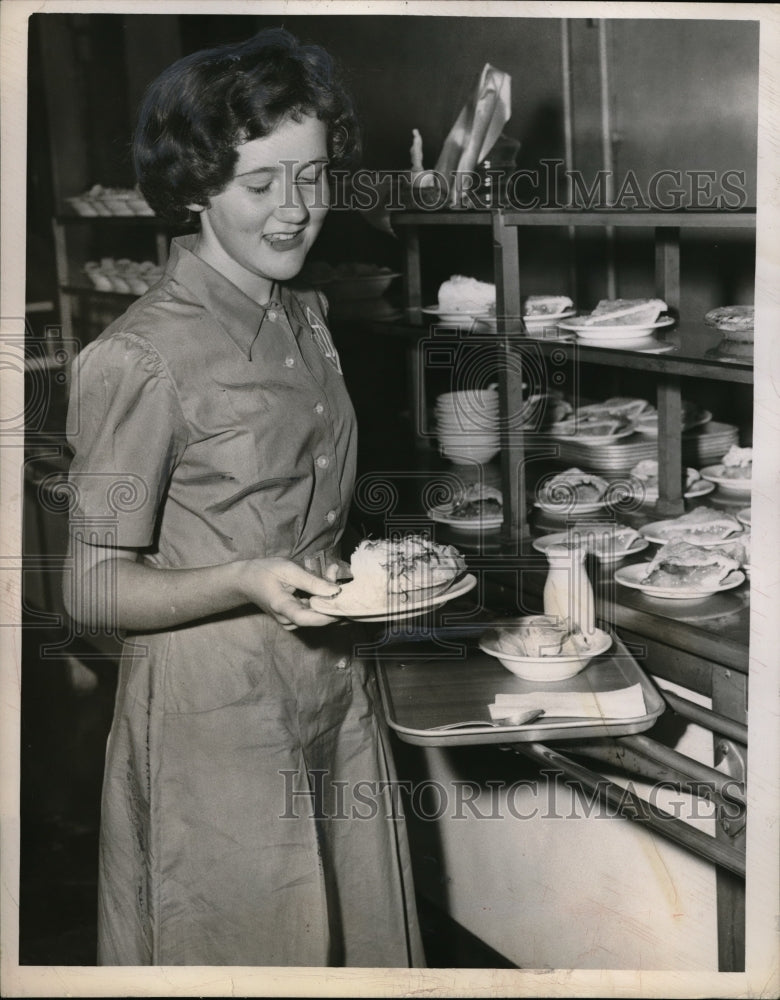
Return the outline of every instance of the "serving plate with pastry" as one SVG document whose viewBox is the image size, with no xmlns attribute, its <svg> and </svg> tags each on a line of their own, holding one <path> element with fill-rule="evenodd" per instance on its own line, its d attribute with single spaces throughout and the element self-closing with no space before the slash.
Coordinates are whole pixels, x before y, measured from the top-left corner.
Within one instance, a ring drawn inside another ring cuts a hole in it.
<svg viewBox="0 0 780 1000">
<path fill-rule="evenodd" d="M 575 311 L 572 300 L 568 296 L 558 295 L 531 295 L 526 298 L 523 304 L 522 313 L 523 325 L 528 333 L 533 334 L 555 326 L 562 320 L 575 315 Z"/>
<path fill-rule="evenodd" d="M 744 533 L 744 526 L 733 516 L 726 512 L 705 506 L 701 506 L 679 517 L 650 523 L 640 528 L 641 534 L 650 541 L 663 545 L 671 541 L 681 541 L 701 547 L 717 547 L 734 540 Z"/>
<path fill-rule="evenodd" d="M 666 328 L 674 324 L 674 318 L 666 315 L 667 305 L 662 299 L 602 299 L 590 314 L 584 314 L 559 322 L 559 328 L 573 332 L 583 339 L 593 339 L 604 341 L 611 339 L 624 340 L 638 339 L 650 335 L 655 331 Z"/>
<path fill-rule="evenodd" d="M 496 307 L 496 289 L 494 284 L 481 281 L 473 277 L 455 274 L 441 284 L 438 293 L 438 302 L 434 305 L 423 307 L 421 311 L 428 315 L 436 315 L 442 323 L 461 324 L 477 320 L 484 322 L 495 321 Z"/>
<path fill-rule="evenodd" d="M 615 571 L 614 580 L 627 587 L 640 590 L 648 596 L 674 600 L 697 600 L 738 586 L 745 581 L 745 575 L 739 568 L 740 562 L 719 549 L 708 548 L 682 541 L 671 541 L 664 545 L 650 562 L 622 567 Z"/>
<path fill-rule="evenodd" d="M 636 530 L 625 525 L 602 523 L 593 523 L 573 528 L 565 532 L 558 532 L 532 539 L 532 548 L 545 554 L 550 547 L 565 544 L 583 545 L 585 549 L 603 563 L 613 563 L 648 548 L 649 542 Z"/>
<path fill-rule="evenodd" d="M 732 445 L 719 464 L 708 466 L 701 469 L 702 477 L 714 483 L 724 494 L 738 496 L 750 495 L 751 491 L 752 463 L 752 448 Z"/>
<path fill-rule="evenodd" d="M 681 430 L 687 431 L 708 423 L 712 420 L 712 413 L 689 401 L 682 401 L 682 411 Z M 658 438 L 658 413 L 653 407 L 649 407 L 646 411 L 637 416 L 635 420 L 635 428 L 638 433 L 651 437 Z"/>
<path fill-rule="evenodd" d="M 609 483 L 600 477 L 586 472 L 576 467 L 572 467 L 541 482 L 537 488 L 537 498 L 534 502 L 534 506 L 550 514 L 565 515 L 592 513 L 604 507 L 606 502 L 605 498 L 609 488 Z"/>
<path fill-rule="evenodd" d="M 434 506 L 427 510 L 427 514 L 433 521 L 444 524 L 456 529 L 466 531 L 477 531 L 499 528 L 503 522 L 503 499 L 501 491 L 495 487 L 478 483 L 467 486 L 460 495 L 450 502 Z"/>
<path fill-rule="evenodd" d="M 562 440 L 573 441 L 588 446 L 594 446 L 612 442 L 628 436 L 634 433 L 634 426 L 630 418 L 617 414 L 595 414 L 583 415 L 577 412 L 573 418 L 552 425 L 548 428 L 548 432 L 551 436 Z"/>
<path fill-rule="evenodd" d="M 312 596 L 309 601 L 312 609 L 324 614 L 372 622 L 404 619 L 418 616 L 470 591 L 476 584 L 476 577 L 466 573 L 466 561 L 455 546 L 438 544 L 423 536 L 410 534 L 396 539 L 366 539 L 360 542 L 350 558 L 351 580 L 333 597 Z"/>
<path fill-rule="evenodd" d="M 643 502 L 652 503 L 659 499 L 659 482 L 658 461 L 654 459 L 643 459 L 632 468 L 629 475 L 636 482 L 631 483 L 635 497 Z M 683 491 L 683 498 L 691 499 L 709 494 L 715 489 L 714 484 L 703 478 L 696 468 L 688 467 L 685 471 L 685 481 Z"/>
</svg>

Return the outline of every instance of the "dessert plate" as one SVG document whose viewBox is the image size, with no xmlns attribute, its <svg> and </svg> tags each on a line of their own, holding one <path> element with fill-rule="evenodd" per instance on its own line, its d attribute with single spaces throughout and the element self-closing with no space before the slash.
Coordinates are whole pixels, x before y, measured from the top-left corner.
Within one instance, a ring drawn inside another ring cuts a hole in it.
<svg viewBox="0 0 780 1000">
<path fill-rule="evenodd" d="M 547 513 L 564 516 L 572 514 L 582 514 L 593 513 L 602 509 L 606 506 L 606 500 L 601 499 L 596 501 L 573 503 L 565 501 L 558 503 L 553 503 L 539 500 L 534 502 L 533 506 L 538 508 Z"/>
<path fill-rule="evenodd" d="M 621 559 L 637 553 L 648 547 L 649 541 L 644 538 L 635 538 L 628 548 L 617 548 L 609 544 L 610 532 L 606 531 L 601 532 L 594 527 L 586 531 L 586 535 L 596 535 L 607 538 L 603 547 L 588 546 L 588 551 L 593 553 L 599 561 L 604 563 L 615 562 Z M 532 547 L 540 552 L 545 553 L 550 546 L 564 544 L 573 540 L 573 532 L 557 532 L 551 534 L 532 539 Z"/>
<path fill-rule="evenodd" d="M 737 570 L 732 571 L 723 581 L 716 585 L 666 587 L 644 584 L 640 582 L 646 575 L 650 563 L 639 563 L 617 569 L 614 574 L 614 579 L 626 587 L 639 590 L 648 596 L 674 600 L 696 600 L 708 597 L 719 592 L 732 589 L 740 585 L 745 579 L 745 574 Z"/>
<path fill-rule="evenodd" d="M 707 480 L 701 479 L 695 481 L 683 494 L 684 499 L 690 499 L 700 497 L 711 493 L 715 488 L 715 484 Z M 645 490 L 636 489 L 633 494 L 638 500 L 642 495 L 644 502 L 654 502 L 658 500 L 659 496 L 659 492 L 657 484 L 651 486 L 641 483 Z"/>
<path fill-rule="evenodd" d="M 749 506 L 738 511 L 735 516 L 742 524 L 749 528 L 751 527 L 751 509 Z"/>
<path fill-rule="evenodd" d="M 394 595 L 394 599 L 379 607 L 368 606 L 341 592 L 331 599 L 312 595 L 309 602 L 311 608 L 319 613 L 368 622 L 395 621 L 422 616 L 429 610 L 467 593 L 475 587 L 478 579 L 472 574 L 468 574 L 455 581 L 451 587 L 442 593 L 417 602 L 402 600 L 403 595 Z"/>
<path fill-rule="evenodd" d="M 576 434 L 568 434 L 560 432 L 555 428 L 563 425 L 552 425 L 547 429 L 546 433 L 555 438 L 560 440 L 574 442 L 586 446 L 593 446 L 607 444 L 635 433 L 634 425 L 630 425 L 610 434 L 590 434 L 584 433 Z"/>
<path fill-rule="evenodd" d="M 657 544 L 663 545 L 670 541 L 683 541 L 702 548 L 718 547 L 736 541 L 746 533 L 741 530 L 732 534 L 725 538 L 710 540 L 703 539 L 693 530 L 686 530 L 684 524 L 682 528 L 676 519 L 667 519 L 644 525 L 638 529 L 645 538 Z"/>
<path fill-rule="evenodd" d="M 674 317 L 661 317 L 652 324 L 630 325 L 617 326 L 613 325 L 583 325 L 581 321 L 584 317 L 576 318 L 572 320 L 559 322 L 559 328 L 575 333 L 583 339 L 610 340 L 634 340 L 651 335 L 653 331 L 667 328 L 675 323 Z"/>
<path fill-rule="evenodd" d="M 448 505 L 441 505 L 427 509 L 427 516 L 436 522 L 466 531 L 476 531 L 499 528 L 503 523 L 503 514 L 484 515 L 470 518 L 457 517 L 452 515 L 452 507 Z"/>
<path fill-rule="evenodd" d="M 749 496 L 751 493 L 751 478 L 741 479 L 727 478 L 723 476 L 725 466 L 721 464 L 709 466 L 701 469 L 700 473 L 703 478 L 712 482 L 725 494 L 731 494 L 737 496 Z"/>
<path fill-rule="evenodd" d="M 456 324 L 464 323 L 469 324 L 474 321 L 479 321 L 484 323 L 495 322 L 495 316 L 483 311 L 473 311 L 469 310 L 449 311 L 443 310 L 437 305 L 421 307 L 421 312 L 426 315 L 433 315 L 438 317 L 442 322 Z"/>
</svg>

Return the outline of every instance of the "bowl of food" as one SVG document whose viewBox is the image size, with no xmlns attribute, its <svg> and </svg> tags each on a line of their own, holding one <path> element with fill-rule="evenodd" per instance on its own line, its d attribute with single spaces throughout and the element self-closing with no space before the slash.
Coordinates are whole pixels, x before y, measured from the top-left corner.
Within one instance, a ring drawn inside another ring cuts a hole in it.
<svg viewBox="0 0 780 1000">
<path fill-rule="evenodd" d="M 520 678 L 543 683 L 565 680 L 581 672 L 593 658 L 610 648 L 612 640 L 608 633 L 598 629 L 588 634 L 578 630 L 570 631 L 567 623 L 551 615 L 523 616 L 484 632 L 479 647 L 486 653 L 497 658 L 505 668 Z"/>
<path fill-rule="evenodd" d="M 345 262 L 332 266 L 322 262 L 318 262 L 312 276 L 314 283 L 322 288 L 328 298 L 334 301 L 356 301 L 381 297 L 389 288 L 392 281 L 400 275 L 388 267 L 370 263 L 354 262 Z"/>
</svg>

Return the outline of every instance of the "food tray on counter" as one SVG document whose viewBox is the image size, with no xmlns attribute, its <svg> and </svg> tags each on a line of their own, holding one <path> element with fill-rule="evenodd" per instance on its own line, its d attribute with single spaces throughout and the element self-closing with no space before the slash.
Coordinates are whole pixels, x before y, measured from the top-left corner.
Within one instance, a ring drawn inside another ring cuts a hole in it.
<svg viewBox="0 0 780 1000">
<path fill-rule="evenodd" d="M 594 472 L 620 474 L 627 473 L 641 460 L 658 458 L 658 440 L 638 433 L 612 442 L 593 444 L 585 444 L 572 440 L 556 439 L 559 460 Z M 706 424 L 684 432 L 682 436 L 682 452 L 685 463 L 696 468 L 712 464 L 722 457 L 732 444 L 738 444 L 738 427 L 711 420 Z"/>
<path fill-rule="evenodd" d="M 447 649 L 418 645 L 389 658 L 385 651 L 376 666 L 384 711 L 389 726 L 403 742 L 425 746 L 457 746 L 591 738 L 637 734 L 651 728 L 666 707 L 662 696 L 617 636 L 613 635 L 613 643 L 609 651 L 593 659 L 583 671 L 572 678 L 543 685 L 514 676 L 493 657 L 471 647 L 459 657 L 457 645 Z M 524 726 L 507 724 L 483 729 L 441 730 L 434 727 L 481 719 L 490 727 L 489 705 L 497 694 L 525 694 L 542 690 L 566 692 L 614 691 L 637 684 L 641 685 L 647 713 L 639 717 L 612 719 L 542 717 Z"/>
</svg>

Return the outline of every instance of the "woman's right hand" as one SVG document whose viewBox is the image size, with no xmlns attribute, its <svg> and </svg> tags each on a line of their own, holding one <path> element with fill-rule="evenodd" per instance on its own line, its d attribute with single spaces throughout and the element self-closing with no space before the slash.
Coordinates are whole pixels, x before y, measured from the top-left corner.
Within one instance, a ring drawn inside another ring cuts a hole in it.
<svg viewBox="0 0 780 1000">
<path fill-rule="evenodd" d="M 271 616 L 285 629 L 291 630 L 301 626 L 322 626 L 333 622 L 335 618 L 310 609 L 307 598 L 298 596 L 298 592 L 327 598 L 337 595 L 341 588 L 335 583 L 312 574 L 290 560 L 280 557 L 246 560 L 239 565 L 239 586 L 246 599 Z"/>
</svg>

